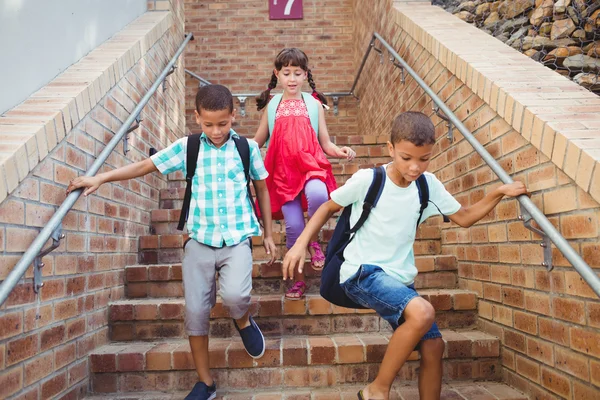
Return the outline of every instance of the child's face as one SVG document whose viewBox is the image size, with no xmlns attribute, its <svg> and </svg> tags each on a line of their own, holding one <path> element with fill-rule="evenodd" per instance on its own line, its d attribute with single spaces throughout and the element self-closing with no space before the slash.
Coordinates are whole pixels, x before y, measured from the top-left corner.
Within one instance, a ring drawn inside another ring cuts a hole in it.
<svg viewBox="0 0 600 400">
<path fill-rule="evenodd" d="M 284 91 L 289 95 L 296 95 L 300 93 L 303 84 L 307 77 L 307 73 L 302 68 L 295 66 L 284 66 L 280 71 L 274 70 L 275 75 L 276 75 L 279 82 L 282 86 Z"/>
<path fill-rule="evenodd" d="M 421 146 L 417 146 L 410 142 L 402 139 L 401 141 L 394 144 L 387 142 L 389 153 L 393 160 L 393 166 L 403 179 L 409 184 L 417 179 L 422 174 L 426 171 L 430 162 L 433 150 L 433 144 L 428 144 Z"/>
<path fill-rule="evenodd" d="M 203 110 L 201 109 L 199 114 L 196 110 L 196 121 L 200 126 L 206 135 L 216 147 L 221 147 L 229 138 L 229 133 L 235 117 L 235 109 L 231 112 L 227 109 L 213 111 Z"/>
</svg>

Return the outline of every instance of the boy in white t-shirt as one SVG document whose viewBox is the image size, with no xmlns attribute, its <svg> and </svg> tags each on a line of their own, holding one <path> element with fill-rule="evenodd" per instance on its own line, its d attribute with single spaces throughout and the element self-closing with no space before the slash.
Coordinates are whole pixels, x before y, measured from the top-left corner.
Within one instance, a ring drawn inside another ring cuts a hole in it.
<svg viewBox="0 0 600 400">
<path fill-rule="evenodd" d="M 434 126 L 427 116 L 418 112 L 404 112 L 394 120 L 390 141 L 386 144 L 393 162 L 386 165 L 386 181 L 379 200 L 366 221 L 343 252 L 345 260 L 340 269 L 340 283 L 347 296 L 356 303 L 375 310 L 380 316 L 389 322 L 394 330 L 377 376 L 373 381 L 358 393 L 358 399 L 388 399 L 392 383 L 411 352 L 418 346 L 421 354 L 419 378 L 419 391 L 421 400 L 440 399 L 442 376 L 442 356 L 445 348 L 440 332 L 434 321 L 435 311 L 431 304 L 419 296 L 412 285 L 417 274 L 413 249 L 420 206 L 418 190 L 414 181 L 424 173 L 429 187 L 429 204 L 423 213 L 422 220 L 434 215 L 444 214 L 461 227 L 469 227 L 489 213 L 503 197 L 528 194 L 522 182 L 503 185 L 491 191 L 477 203 L 469 207 L 461 206 L 434 175 L 426 171 L 432 156 L 435 134 Z M 332 215 L 347 206 L 353 207 L 349 226 L 354 226 L 360 216 L 364 199 L 373 178 L 372 170 L 359 170 L 342 187 L 331 193 L 331 200 L 323 204 L 313 216 L 296 242 L 286 255 L 282 266 L 284 279 L 291 278 L 296 268 L 302 272 L 306 248 L 311 237 L 319 231 Z"/>
</svg>

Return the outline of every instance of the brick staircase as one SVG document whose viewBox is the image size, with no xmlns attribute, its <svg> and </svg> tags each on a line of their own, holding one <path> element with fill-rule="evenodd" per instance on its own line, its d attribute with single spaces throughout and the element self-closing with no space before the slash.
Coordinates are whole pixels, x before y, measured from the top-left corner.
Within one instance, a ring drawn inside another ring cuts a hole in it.
<svg viewBox="0 0 600 400">
<path fill-rule="evenodd" d="M 246 353 L 227 311 L 219 300 L 212 312 L 210 354 L 212 366 L 222 399 L 355 399 L 358 388 L 375 377 L 391 333 L 389 325 L 370 310 L 352 310 L 331 305 L 318 295 L 319 274 L 307 266 L 307 282 L 311 286 L 305 299 L 298 301 L 284 299 L 286 283 L 281 280 L 280 262 L 269 267 L 259 238 L 255 238 L 253 274 L 253 315 L 266 336 L 266 352 L 261 359 L 253 360 Z M 140 238 L 140 264 L 126 267 L 126 299 L 112 302 L 109 309 L 111 343 L 95 350 L 90 356 L 92 398 L 153 399 L 182 399 L 197 380 L 188 342 L 183 328 L 184 306 L 181 272 L 182 246 L 186 236 L 175 230 L 183 193 L 181 180 L 170 181 L 171 187 L 161 192 L 161 209 L 152 213 L 152 235 Z M 473 292 L 457 289 L 457 266 L 455 257 L 441 254 L 441 231 L 434 220 L 420 227 L 415 246 L 419 274 L 415 284 L 422 296 L 433 304 L 437 312 L 436 319 L 446 342 L 444 358 L 444 399 L 488 399 L 518 400 L 527 398 L 510 387 L 497 382 L 501 378 L 500 345 L 498 338 L 477 330 L 477 295 Z M 418 352 L 413 352 L 398 377 L 393 399 L 417 399 Z M 281 224 L 275 223 L 275 239 L 282 255 L 284 251 L 284 236 Z M 324 241 L 330 237 L 335 220 L 331 220 L 323 232 Z"/>
</svg>

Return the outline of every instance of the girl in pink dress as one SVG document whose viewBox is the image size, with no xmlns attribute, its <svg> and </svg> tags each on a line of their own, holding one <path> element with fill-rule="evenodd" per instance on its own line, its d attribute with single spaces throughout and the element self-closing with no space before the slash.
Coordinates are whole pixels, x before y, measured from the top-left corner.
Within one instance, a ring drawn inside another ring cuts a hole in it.
<svg viewBox="0 0 600 400">
<path fill-rule="evenodd" d="M 331 166 L 325 155 L 352 160 L 356 153 L 348 147 L 340 148 L 331 142 L 325 121 L 323 107 L 327 102 L 324 96 L 316 91 L 306 54 L 297 48 L 286 48 L 276 56 L 273 73 L 268 88 L 257 99 L 258 110 L 268 107 L 262 118 L 254 139 L 260 147 L 269 140 L 269 144 L 265 160 L 265 166 L 269 174 L 266 182 L 270 195 L 273 218 L 285 220 L 286 232 L 286 248 L 291 248 L 305 226 L 304 212 L 307 211 L 309 219 L 320 206 L 328 200 L 330 192 L 337 189 Z M 316 234 L 309 246 L 312 268 L 319 270 L 323 268 L 325 259 Z M 297 275 L 298 279 L 286 293 L 286 297 L 292 299 L 302 299 L 307 288 L 303 276 Z M 279 81 L 283 87 L 283 94 L 271 97 L 270 91 L 275 88 Z M 306 79 L 312 89 L 311 95 L 301 92 L 301 87 Z"/>
</svg>

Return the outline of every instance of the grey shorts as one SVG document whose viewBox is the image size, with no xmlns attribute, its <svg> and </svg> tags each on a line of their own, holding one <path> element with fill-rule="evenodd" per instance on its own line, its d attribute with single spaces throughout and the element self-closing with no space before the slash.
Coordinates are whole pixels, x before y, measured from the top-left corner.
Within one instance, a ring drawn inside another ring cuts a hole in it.
<svg viewBox="0 0 600 400">
<path fill-rule="evenodd" d="M 216 273 L 219 272 L 219 295 L 222 299 L 224 305 L 228 307 L 232 318 L 238 319 L 245 315 L 250 306 L 252 285 L 252 254 L 249 240 L 245 240 L 237 245 L 217 248 L 202 244 L 194 240 L 188 240 L 184 247 L 185 253 L 182 265 L 182 270 L 185 301 L 185 328 L 188 336 L 204 336 L 209 334 L 211 309 L 216 303 Z"/>
</svg>

